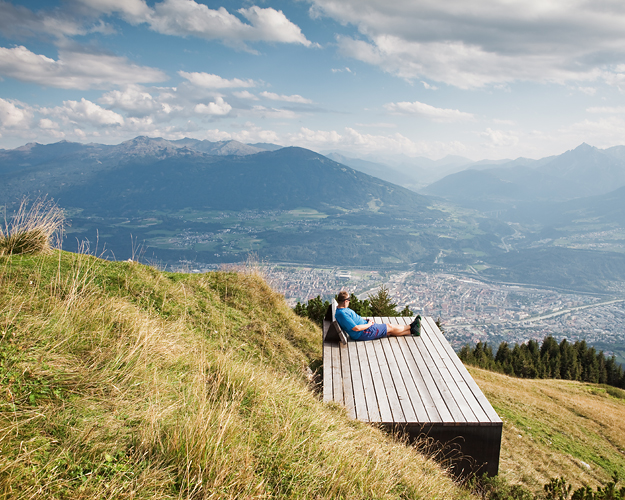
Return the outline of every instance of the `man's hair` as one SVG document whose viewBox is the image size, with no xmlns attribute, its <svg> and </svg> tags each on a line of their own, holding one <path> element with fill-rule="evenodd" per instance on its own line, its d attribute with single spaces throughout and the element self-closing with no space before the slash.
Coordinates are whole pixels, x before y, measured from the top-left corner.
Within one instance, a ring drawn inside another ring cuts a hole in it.
<svg viewBox="0 0 625 500">
<path fill-rule="evenodd" d="M 343 302 L 349 298 L 349 294 L 347 291 L 343 290 L 339 292 L 337 296 L 337 302 Z"/>
</svg>

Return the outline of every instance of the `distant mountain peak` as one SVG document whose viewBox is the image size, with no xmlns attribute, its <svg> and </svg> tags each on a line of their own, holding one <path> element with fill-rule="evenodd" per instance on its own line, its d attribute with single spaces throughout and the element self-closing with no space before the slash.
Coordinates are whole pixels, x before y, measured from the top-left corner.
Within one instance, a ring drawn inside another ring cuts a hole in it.
<svg viewBox="0 0 625 500">
<path fill-rule="evenodd" d="M 597 150 L 599 149 L 584 142 L 583 143 L 574 149 L 573 151 L 580 152 L 585 152 Z"/>
</svg>

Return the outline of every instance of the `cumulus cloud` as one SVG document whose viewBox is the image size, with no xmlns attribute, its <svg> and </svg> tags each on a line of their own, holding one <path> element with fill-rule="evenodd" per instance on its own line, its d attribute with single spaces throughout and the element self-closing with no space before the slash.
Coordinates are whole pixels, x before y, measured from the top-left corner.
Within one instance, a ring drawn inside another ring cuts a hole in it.
<svg viewBox="0 0 625 500">
<path fill-rule="evenodd" d="M 220 116 L 227 115 L 231 111 L 232 107 L 221 97 L 217 97 L 215 102 L 211 102 L 207 104 L 202 103 L 198 104 L 194 107 L 194 111 L 199 114 L 214 115 Z"/>
<path fill-rule="evenodd" d="M 289 20 L 282 11 L 271 8 L 261 8 L 257 6 L 242 8 L 237 11 L 248 23 L 243 22 L 240 18 L 229 12 L 223 7 L 212 9 L 193 0 L 165 0 L 155 4 L 152 9 L 142 0 L 80 0 L 84 5 L 103 13 L 119 13 L 129 22 L 134 24 L 147 23 L 151 29 L 162 34 L 181 36 L 192 36 L 212 40 L 216 39 L 245 48 L 245 42 L 259 42 L 257 41 L 301 44 L 308 47 L 311 43 L 303 34 L 300 28 Z"/>
<path fill-rule="evenodd" d="M 0 127 L 5 128 L 14 128 L 27 127 L 33 115 L 32 111 L 26 106 L 22 105 L 18 106 L 16 101 L 7 100 L 0 98 Z"/>
<path fill-rule="evenodd" d="M 63 102 L 64 105 L 49 109 L 43 108 L 39 111 L 44 114 L 48 114 L 76 124 L 87 124 L 98 127 L 103 126 L 115 126 L 124 124 L 124 119 L 121 115 L 110 110 L 105 109 L 94 103 L 84 98 L 79 101 L 69 100 Z"/>
<path fill-rule="evenodd" d="M 218 89 L 225 88 L 247 88 L 256 86 L 256 82 L 253 79 L 243 80 L 237 78 L 229 80 L 216 75 L 202 72 L 191 72 L 179 71 L 178 74 L 197 87 Z"/>
<path fill-rule="evenodd" d="M 155 115 L 165 116 L 175 112 L 179 112 L 184 109 L 182 105 L 176 101 L 179 100 L 173 89 L 165 89 L 158 95 L 154 96 L 143 87 L 135 85 L 131 85 L 121 90 L 116 90 L 105 93 L 97 102 L 110 108 L 116 108 L 121 110 L 131 117 L 144 117 L 151 114 Z"/>
<path fill-rule="evenodd" d="M 380 67 L 388 72 L 409 80 L 428 79 L 463 88 L 473 88 L 522 80 L 563 83 L 571 81 L 586 81 L 601 78 L 613 84 L 625 83 L 624 72 L 616 67 L 625 55 L 625 9 L 621 2 L 571 2 L 564 0 L 485 0 L 478 2 L 455 0 L 443 2 L 432 0 L 399 0 L 392 2 L 380 0 L 311 0 L 316 12 L 357 27 L 361 37 L 341 36 L 336 40 L 340 51 L 345 55 Z"/>
<path fill-rule="evenodd" d="M 314 102 L 311 100 L 303 97 L 299 95 L 280 95 L 270 92 L 264 91 L 259 94 L 263 97 L 272 100 L 289 102 L 294 103 L 307 104 L 311 104 Z"/>
<path fill-rule="evenodd" d="M 34 83 L 44 86 L 73 89 L 105 88 L 115 85 L 161 81 L 167 78 L 163 72 L 154 68 L 144 67 L 129 63 L 125 58 L 112 55 L 72 51 L 60 51 L 58 61 L 43 55 L 33 53 L 24 46 L 19 46 L 12 48 L 6 48 L 0 47 L 0 75 L 13 78 L 23 82 Z"/>
<path fill-rule="evenodd" d="M 416 101 L 414 102 L 402 102 L 385 104 L 384 106 L 389 112 L 397 114 L 410 114 L 425 117 L 437 122 L 452 122 L 470 120 L 474 119 L 473 114 L 451 109 L 438 108 L 421 102 Z"/>
</svg>

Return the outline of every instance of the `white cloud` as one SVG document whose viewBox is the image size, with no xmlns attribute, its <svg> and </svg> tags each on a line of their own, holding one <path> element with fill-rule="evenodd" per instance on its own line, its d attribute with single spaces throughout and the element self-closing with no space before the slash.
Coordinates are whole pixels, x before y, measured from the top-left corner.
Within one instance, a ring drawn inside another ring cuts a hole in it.
<svg viewBox="0 0 625 500">
<path fill-rule="evenodd" d="M 600 77 L 608 78 L 600 69 L 586 67 L 586 72 L 576 68 L 574 70 L 562 64 L 561 56 L 554 54 L 535 54 L 515 55 L 501 54 L 485 51 L 481 47 L 460 42 L 433 42 L 427 43 L 407 41 L 395 36 L 382 35 L 377 37 L 373 43 L 342 36 L 337 38 L 339 49 L 344 55 L 378 66 L 390 73 L 409 80 L 419 79 L 423 77 L 436 81 L 443 82 L 464 89 L 476 88 L 522 80 L 534 80 L 544 82 L 564 83 L 570 80 L 594 80 Z"/>
<path fill-rule="evenodd" d="M 254 37 L 249 40 L 258 40 L 288 43 L 298 43 L 309 47 L 311 44 L 302 33 L 300 28 L 287 19 L 283 12 L 270 8 L 263 9 L 257 6 L 253 6 L 247 9 L 241 8 L 238 12 L 242 14 L 252 25 L 255 30 Z"/>
<path fill-rule="evenodd" d="M 275 131 L 263 129 L 250 122 L 246 122 L 243 126 L 243 130 L 236 132 L 230 132 L 218 129 L 203 130 L 181 136 L 175 138 L 189 137 L 202 140 L 218 141 L 229 140 L 236 140 L 243 143 L 250 143 L 263 142 L 280 144 L 280 139 L 278 135 Z"/>
<path fill-rule="evenodd" d="M 198 104 L 194 107 L 194 111 L 199 114 L 216 115 L 222 116 L 227 114 L 231 111 L 232 107 L 228 103 L 224 101 L 222 97 L 217 97 L 215 102 L 211 102 L 207 104 L 202 103 Z"/>
<path fill-rule="evenodd" d="M 83 98 L 79 101 L 72 101 L 74 100 L 63 101 L 63 106 L 56 107 L 51 109 L 41 108 L 39 111 L 44 114 L 48 114 L 76 124 L 88 124 L 94 126 L 116 126 L 124 124 L 124 118 L 120 115 L 110 110 L 107 110 L 88 100 Z"/>
<path fill-rule="evenodd" d="M 17 36 L 15 37 L 50 35 L 57 37 L 83 35 L 90 31 L 101 29 L 101 26 L 89 28 L 84 27 L 83 22 L 57 9 L 48 10 L 35 13 L 25 7 L 0 0 L 0 32 L 7 36 Z"/>
<path fill-rule="evenodd" d="M 59 129 L 60 125 L 58 123 L 51 120 L 47 118 L 44 118 L 39 121 L 38 127 L 42 129 Z"/>
<path fill-rule="evenodd" d="M 100 88 L 106 88 L 115 85 L 160 81 L 167 78 L 163 72 L 157 69 L 130 64 L 125 58 L 111 55 L 69 51 L 60 51 L 58 61 L 43 55 L 33 53 L 24 46 L 19 46 L 11 49 L 0 47 L 0 75 L 13 78 L 23 82 L 34 83 L 44 86 L 79 89 Z"/>
<path fill-rule="evenodd" d="M 264 118 L 285 119 L 296 119 L 299 115 L 293 111 L 284 109 L 269 108 L 262 106 L 255 106 L 252 108 L 252 112 L 259 115 Z"/>
<path fill-rule="evenodd" d="M 431 85 L 428 83 L 424 81 L 421 81 L 425 89 L 430 90 L 436 90 L 439 89 L 435 86 Z"/>
<path fill-rule="evenodd" d="M 232 94 L 236 97 L 243 99 L 255 100 L 256 101 L 260 99 L 255 95 L 246 90 L 244 91 L 236 91 Z"/>
<path fill-rule="evenodd" d="M 625 120 L 619 116 L 610 116 L 596 120 L 583 120 L 572 124 L 558 131 L 558 135 L 565 138 L 570 146 L 568 147 L 575 147 L 583 142 L 588 143 L 600 148 L 604 148 L 616 145 L 620 145 L 624 144 L 625 130 Z"/>
<path fill-rule="evenodd" d="M 4 1 L 0 0 L 0 31 L 6 34 L 17 35 L 39 35 L 44 32 L 58 37 L 82 35 L 89 32 L 109 32 L 113 29 L 101 22 L 93 24 L 93 19 L 103 15 L 119 14 L 126 21 L 135 25 L 146 23 L 157 33 L 178 36 L 192 36 L 212 40 L 216 39 L 246 49 L 245 42 L 272 42 L 301 44 L 308 47 L 313 45 L 304 35 L 299 27 L 293 23 L 279 9 L 254 7 L 242 8 L 237 11 L 247 22 L 230 13 L 223 7 L 212 9 L 193 0 L 166 0 L 156 3 L 151 7 L 143 0 L 74 0 L 74 4 L 79 4 L 80 8 L 68 9 L 55 8 L 35 13 L 24 7 L 16 6 Z"/>
<path fill-rule="evenodd" d="M 144 0 L 75 0 L 98 12 L 105 14 L 110 14 L 116 12 L 122 15 L 128 21 L 132 23 L 139 23 L 144 22 L 153 13 Z"/>
<path fill-rule="evenodd" d="M 625 7 L 620 1 L 597 2 L 558 0 L 483 0 L 474 3 L 463 0 L 398 0 L 391 2 L 384 0 L 311 0 L 317 15 L 324 14 L 344 24 L 352 24 L 358 28 L 361 37 L 340 36 L 337 40 L 340 51 L 345 55 L 380 67 L 388 72 L 409 80 L 426 79 L 445 83 L 462 88 L 472 88 L 523 80 L 560 83 L 601 79 L 615 85 L 625 84 L 625 72 L 617 67 L 625 55 Z"/>
<path fill-rule="evenodd" d="M 459 111 L 459 110 L 439 108 L 423 103 L 417 101 L 413 102 L 408 102 L 388 103 L 383 106 L 392 113 L 401 114 L 408 114 L 426 117 L 437 122 L 452 122 L 470 120 L 474 119 L 473 114 Z"/>
<path fill-rule="evenodd" d="M 16 101 L 7 100 L 0 98 L 0 128 L 18 128 L 27 127 L 33 116 L 33 114 L 29 107 L 23 105 L 19 107 L 16 105 Z"/>
<path fill-rule="evenodd" d="M 620 106 L 618 107 L 593 107 L 587 108 L 586 112 L 593 113 L 616 114 L 624 114 L 625 112 L 625 106 Z"/>
<path fill-rule="evenodd" d="M 303 97 L 299 95 L 280 95 L 270 92 L 264 91 L 260 93 L 260 97 L 261 96 L 271 100 L 282 101 L 294 103 L 307 104 L 311 104 L 314 102 L 311 100 Z"/>
<path fill-rule="evenodd" d="M 204 88 L 247 88 L 256 86 L 256 82 L 253 79 L 243 80 L 237 78 L 229 80 L 216 75 L 202 72 L 191 72 L 179 71 L 178 74 L 196 86 Z"/>
<path fill-rule="evenodd" d="M 310 47 L 311 43 L 302 33 L 300 28 L 286 18 L 282 11 L 278 11 L 272 8 L 262 8 L 255 6 L 237 11 L 251 24 L 245 23 L 222 7 L 216 10 L 191 0 L 165 0 L 157 4 L 147 13 L 137 16 L 129 16 L 136 22 L 147 22 L 153 30 L 163 34 L 182 36 L 194 36 L 210 40 L 218 39 L 235 46 L 245 47 L 245 42 L 254 42 L 261 41 L 268 42 L 295 43 Z"/>
<path fill-rule="evenodd" d="M 130 86 L 122 91 L 116 90 L 106 93 L 99 99 L 99 102 L 109 107 L 116 107 L 134 115 L 145 115 L 153 112 L 159 109 L 163 106 L 156 102 L 151 94 L 137 86 Z"/>
<path fill-rule="evenodd" d="M 487 128 L 485 132 L 479 134 L 487 140 L 486 146 L 495 148 L 508 147 L 516 146 L 519 142 L 519 137 L 515 134 L 511 132 L 506 132 L 499 130 L 494 130 Z"/>
<path fill-rule="evenodd" d="M 449 154 L 463 154 L 466 150 L 466 146 L 456 141 L 447 142 L 437 141 L 420 141 L 416 142 L 398 133 L 390 135 L 383 135 L 363 134 L 352 128 L 346 127 L 342 133 L 332 130 L 327 131 L 321 130 L 313 130 L 302 126 L 299 132 L 286 135 L 284 143 L 316 150 L 333 149 L 341 149 L 355 151 L 360 155 L 370 153 L 404 154 L 412 157 L 423 155 L 430 157 L 437 157 Z"/>
</svg>

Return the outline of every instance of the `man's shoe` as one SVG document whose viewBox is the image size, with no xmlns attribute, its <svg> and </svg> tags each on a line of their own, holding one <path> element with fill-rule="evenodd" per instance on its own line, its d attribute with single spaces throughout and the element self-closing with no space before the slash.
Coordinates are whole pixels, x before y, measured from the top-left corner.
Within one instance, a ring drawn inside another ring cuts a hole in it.
<svg viewBox="0 0 625 500">
<path fill-rule="evenodd" d="M 410 325 L 410 330 L 412 335 L 415 336 L 420 336 L 421 334 L 421 316 L 417 315 L 415 319 Z"/>
</svg>

